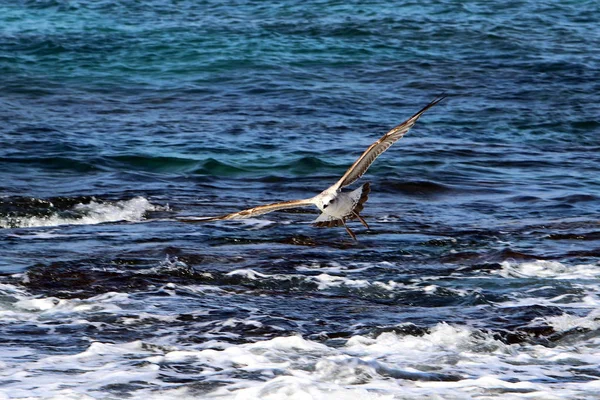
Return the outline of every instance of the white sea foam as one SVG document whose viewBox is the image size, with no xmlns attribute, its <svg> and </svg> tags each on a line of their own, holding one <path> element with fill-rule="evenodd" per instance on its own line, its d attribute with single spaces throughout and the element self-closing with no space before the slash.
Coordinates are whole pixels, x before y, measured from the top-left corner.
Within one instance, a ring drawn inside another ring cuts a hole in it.
<svg viewBox="0 0 600 400">
<path fill-rule="evenodd" d="M 473 398 L 533 398 L 537 399 L 586 398 L 600 394 L 600 382 L 591 376 L 589 383 L 567 379 L 579 368 L 594 368 L 600 360 L 597 341 L 593 339 L 575 348 L 568 344 L 551 347 L 527 344 L 506 345 L 488 334 L 469 327 L 439 323 L 423 336 L 401 335 L 388 331 L 376 337 L 355 335 L 339 346 L 333 347 L 298 336 L 284 336 L 254 343 L 236 344 L 221 342 L 182 343 L 178 331 L 169 331 L 166 324 L 158 342 L 137 341 L 110 343 L 91 340 L 87 348 L 73 354 L 45 354 L 27 347 L 2 348 L 0 352 L 0 380 L 4 382 L 4 398 L 48 399 L 53 398 L 105 398 L 110 387 L 131 385 L 131 399 L 205 398 L 210 399 L 405 399 L 428 398 L 453 399 Z M 129 294 L 111 292 L 85 300 L 34 297 L 4 284 L 2 309 L 9 307 L 34 323 L 38 321 L 43 326 L 54 320 L 63 324 L 83 323 L 93 315 L 105 312 L 118 315 L 135 301 Z M 584 317 L 552 317 L 547 321 L 564 330 L 579 326 L 596 329 L 595 315 Z M 183 380 L 213 383 L 218 386 L 207 393 L 200 393 L 192 386 L 170 383 L 163 379 L 183 365 L 187 368 L 177 374 Z M 157 317 L 166 323 L 175 321 L 170 315 L 154 315 L 147 311 L 136 320 L 125 316 L 120 320 L 126 325 Z M 218 326 L 229 327 L 241 324 L 254 327 L 263 326 L 259 320 L 226 318 Z M 173 289 L 184 290 L 171 283 Z"/>
<path fill-rule="evenodd" d="M 267 280 L 280 281 L 303 280 L 304 282 L 315 284 L 318 291 L 339 290 L 355 291 L 361 294 L 389 297 L 393 297 L 395 293 L 407 290 L 419 291 L 428 295 L 436 295 L 438 291 L 442 289 L 441 287 L 433 284 L 429 284 L 425 286 L 419 280 L 415 280 L 415 283 L 407 284 L 391 280 L 385 281 L 372 281 L 365 279 L 352 279 L 345 276 L 333 275 L 326 273 L 322 273 L 318 275 L 274 274 L 267 274 L 258 272 L 252 269 L 240 269 L 229 272 L 227 275 L 234 276 L 241 276 L 250 280 Z M 465 296 L 469 294 L 469 290 L 454 289 L 444 288 L 443 290 L 457 296 Z"/>
<path fill-rule="evenodd" d="M 325 290 L 331 288 L 338 288 L 342 287 L 349 288 L 359 288 L 376 287 L 388 290 L 392 290 L 397 287 L 404 285 L 391 281 L 387 282 L 372 282 L 362 279 L 351 279 L 341 276 L 332 275 L 324 273 L 314 276 L 307 276 L 291 274 L 267 274 L 258 272 L 252 269 L 240 269 L 229 272 L 227 275 L 232 276 L 242 276 L 247 279 L 252 280 L 264 280 L 268 279 L 273 280 L 283 281 L 295 279 L 303 279 L 304 281 L 316 284 L 319 290 Z"/>
<path fill-rule="evenodd" d="M 35 231 L 29 231 L 26 233 L 21 232 L 17 234 L 13 233 L 8 236 L 24 239 L 43 239 L 41 240 L 50 239 L 66 238 L 73 237 L 77 236 L 73 234 L 65 234 L 55 232 L 59 229 L 51 229 L 53 230 Z M 2 227 L 2 223 L 0 218 L 0 227 Z"/>
<path fill-rule="evenodd" d="M 572 329 L 581 328 L 592 330 L 596 330 L 600 329 L 600 310 L 594 309 L 587 315 L 582 317 L 568 314 L 564 314 L 559 316 L 549 317 L 542 319 L 557 331 L 568 331 Z"/>
<path fill-rule="evenodd" d="M 498 275 L 506 279 L 519 279 L 531 282 L 531 289 L 515 291 L 510 299 L 502 302 L 501 305 L 510 307 L 539 305 L 552 306 L 563 306 L 568 305 L 569 308 L 581 308 L 585 309 L 600 308 L 600 299 L 598 295 L 600 291 L 598 285 L 600 277 L 600 264 L 585 264 L 567 265 L 559 262 L 542 260 L 531 262 L 518 263 L 512 262 L 503 262 L 501 269 L 492 271 L 493 275 Z M 558 294 L 553 297 L 542 295 L 545 291 L 553 288 L 545 284 L 539 287 L 539 283 L 546 283 L 546 281 L 555 281 L 569 288 L 568 293 Z"/>
<path fill-rule="evenodd" d="M 47 217 L 0 218 L 0 227 L 4 228 L 17 227 L 23 228 L 38 227 L 45 227 L 67 225 L 84 225 L 123 221 L 140 221 L 146 212 L 150 211 L 154 211 L 159 208 L 151 204 L 146 198 L 140 197 L 136 197 L 129 200 L 120 201 L 113 203 L 101 203 L 93 201 L 88 204 L 78 204 L 74 206 L 72 211 L 79 216 L 65 217 L 57 215 L 51 215 Z"/>
<path fill-rule="evenodd" d="M 295 269 L 300 272 L 313 272 L 317 271 L 325 273 L 357 273 L 362 272 L 369 269 L 379 267 L 377 266 L 386 267 L 395 266 L 391 263 L 386 261 L 377 263 L 367 263 L 363 262 L 350 265 L 345 265 L 334 261 L 330 261 L 325 266 L 319 263 L 297 266 Z"/>
<path fill-rule="evenodd" d="M 197 299 L 213 295 L 217 299 L 230 294 L 224 289 L 213 290 L 210 286 L 169 284 L 156 296 L 111 292 L 88 299 L 63 299 L 35 296 L 8 284 L 0 285 L 0 317 L 4 323 L 24 323 L 52 330 L 54 326 L 73 327 L 91 325 L 100 330 L 103 323 L 89 322 L 100 314 L 115 316 L 124 327 L 158 324 L 155 336 L 142 340 L 109 343 L 88 337 L 89 343 L 76 352 L 52 354 L 23 345 L 0 348 L 0 398 L 107 398 L 112 387 L 127 387 L 132 399 L 204 398 L 209 399 L 317 399 L 467 399 L 471 398 L 528 399 L 600 398 L 600 381 L 594 372 L 600 362 L 600 340 L 594 332 L 600 329 L 600 315 L 596 310 L 597 279 L 592 279 L 596 265 L 581 266 L 579 272 L 590 272 L 582 279 L 569 277 L 577 268 L 539 262 L 532 266 L 513 263 L 503 265 L 502 279 L 523 279 L 537 282 L 540 267 L 548 279 L 562 279 L 570 285 L 581 285 L 583 297 L 574 301 L 577 308 L 586 304 L 591 311 L 579 309 L 577 315 L 566 314 L 533 320 L 532 324 L 545 323 L 562 333 L 581 328 L 591 333 L 577 341 L 557 341 L 551 347 L 530 343 L 506 344 L 494 338 L 492 334 L 466 325 L 434 324 L 427 333 L 417 336 L 387 332 L 374 336 L 357 334 L 333 346 L 298 336 L 276 336 L 269 340 L 236 344 L 223 340 L 238 329 L 265 328 L 265 320 L 251 312 L 246 317 L 226 316 L 219 320 L 200 318 L 191 325 L 180 325 L 174 314 L 164 304 L 192 302 L 194 316 L 209 316 L 209 310 L 195 305 Z M 403 283 L 350 278 L 322 273 L 300 277 L 314 283 L 319 290 L 376 288 L 389 291 L 407 290 Z M 543 282 L 529 291 L 517 291 L 515 303 L 521 301 L 537 305 L 550 300 L 557 302 L 566 300 L 536 297 L 537 292 L 552 289 Z M 266 274 L 250 269 L 239 269 L 229 274 L 247 279 L 299 279 L 295 274 Z M 408 289 L 420 288 L 425 293 L 434 293 L 440 288 L 431 281 L 425 287 L 421 281 L 420 286 L 409 285 Z M 202 333 L 202 341 L 188 341 L 191 332 Z M 199 392 L 198 386 L 184 382 L 206 383 L 206 388 Z M 173 376 L 177 384 L 164 378 Z M 168 263 L 176 264 L 177 260 L 169 258 Z"/>
<path fill-rule="evenodd" d="M 506 261 L 502 263 L 502 268 L 493 272 L 507 278 L 546 278 L 570 280 L 583 279 L 600 279 L 600 265 L 594 264 L 580 264 L 572 266 L 568 266 L 562 263 L 555 261 L 538 260 L 533 262 L 515 263 Z"/>
<path fill-rule="evenodd" d="M 205 350 L 165 355 L 152 361 L 163 363 L 175 363 L 193 359 L 203 365 L 207 364 L 213 367 L 207 374 L 206 379 L 218 380 L 234 366 L 239 370 L 256 373 L 263 378 L 256 380 L 237 380 L 202 397 L 208 398 L 245 399 L 336 399 L 469 398 L 474 394 L 486 398 L 554 398 L 598 392 L 598 384 L 591 382 L 580 388 L 575 385 L 556 381 L 554 377 L 565 373 L 565 365 L 575 366 L 583 362 L 590 363 L 598 360 L 598 355 L 583 356 L 573 349 L 565 348 L 551 349 L 541 346 L 506 345 L 470 328 L 439 324 L 423 337 L 401 336 L 391 333 L 385 333 L 375 338 L 354 336 L 341 348 L 333 348 L 297 337 L 283 337 L 255 344 L 234 346 L 219 352 Z M 557 360 L 558 354 L 565 356 Z"/>
</svg>

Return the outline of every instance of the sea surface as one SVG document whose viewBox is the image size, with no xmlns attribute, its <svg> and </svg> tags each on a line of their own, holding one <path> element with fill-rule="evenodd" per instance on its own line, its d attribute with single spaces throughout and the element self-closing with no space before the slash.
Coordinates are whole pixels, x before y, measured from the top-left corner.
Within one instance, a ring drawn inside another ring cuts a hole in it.
<svg viewBox="0 0 600 400">
<path fill-rule="evenodd" d="M 596 399 L 600 397 L 600 5 L 598 1 L 279 1 L 134 1 L 0 0 L 0 399 L 544 399 Z M 372 192 L 363 213 L 371 229 L 349 222 L 359 239 L 354 242 L 343 228 L 314 228 L 317 209 L 286 210 L 246 220 L 191 224 L 176 219 L 218 215 L 266 203 L 311 197 L 333 184 L 372 142 L 445 91 L 447 98 L 424 114 L 412 130 L 377 160 L 360 182 L 371 182 Z"/>
</svg>

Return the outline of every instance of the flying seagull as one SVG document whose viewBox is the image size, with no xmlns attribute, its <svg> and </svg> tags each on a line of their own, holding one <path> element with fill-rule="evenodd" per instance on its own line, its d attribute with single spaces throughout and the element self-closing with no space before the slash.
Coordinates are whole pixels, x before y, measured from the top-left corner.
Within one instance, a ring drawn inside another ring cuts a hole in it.
<svg viewBox="0 0 600 400">
<path fill-rule="evenodd" d="M 347 220 L 357 219 L 369 230 L 368 225 L 360 214 L 362 210 L 370 192 L 370 186 L 369 181 L 351 192 L 343 192 L 341 189 L 359 180 L 379 155 L 386 151 L 390 146 L 405 135 L 413 126 L 423 113 L 444 99 L 446 95 L 440 95 L 407 120 L 393 128 L 370 146 L 352 165 L 341 178 L 333 185 L 314 197 L 306 199 L 267 204 L 220 216 L 195 218 L 182 218 L 177 220 L 184 222 L 202 222 L 243 219 L 249 218 L 279 210 L 311 206 L 315 206 L 323 213 L 313 222 L 316 227 L 335 227 L 344 226 L 349 235 L 356 241 L 356 235 L 346 224 Z"/>
</svg>

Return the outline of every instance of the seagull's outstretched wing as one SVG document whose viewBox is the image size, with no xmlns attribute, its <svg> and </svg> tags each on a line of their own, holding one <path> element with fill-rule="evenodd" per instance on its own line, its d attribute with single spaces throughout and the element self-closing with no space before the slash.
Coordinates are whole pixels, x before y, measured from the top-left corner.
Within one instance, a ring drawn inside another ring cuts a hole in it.
<svg viewBox="0 0 600 400">
<path fill-rule="evenodd" d="M 205 222 L 225 220 L 243 219 L 250 218 L 275 211 L 279 210 L 303 207 L 314 205 L 314 199 L 306 199 L 304 200 L 295 200 L 289 201 L 258 206 L 256 207 L 220 216 L 211 217 L 189 218 L 179 218 L 178 221 L 195 223 L 200 222 Z"/>
<path fill-rule="evenodd" d="M 368 148 L 354 163 L 346 172 L 340 180 L 333 186 L 336 190 L 351 184 L 360 178 L 367 170 L 379 155 L 386 151 L 390 146 L 405 135 L 416 122 L 422 114 L 445 98 L 447 96 L 441 95 L 435 99 L 407 120 L 393 128 Z"/>
</svg>

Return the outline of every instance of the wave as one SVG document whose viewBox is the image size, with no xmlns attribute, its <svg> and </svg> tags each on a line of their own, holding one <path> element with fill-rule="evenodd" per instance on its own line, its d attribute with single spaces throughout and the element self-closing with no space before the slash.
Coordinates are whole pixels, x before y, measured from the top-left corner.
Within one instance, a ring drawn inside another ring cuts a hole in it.
<svg viewBox="0 0 600 400">
<path fill-rule="evenodd" d="M 528 278 L 562 280 L 594 280 L 600 278 L 600 269 L 597 265 L 589 264 L 566 265 L 557 261 L 545 260 L 535 260 L 537 261 L 518 263 L 506 261 L 501 263 L 502 268 L 493 272 L 507 278 Z"/>
<path fill-rule="evenodd" d="M 86 225 L 122 221 L 139 221 L 143 219 L 145 214 L 150 211 L 156 211 L 160 208 L 152 204 L 145 197 L 136 197 L 128 200 L 113 202 L 106 202 L 92 199 L 86 202 L 79 202 L 68 208 L 61 209 L 60 205 L 69 204 L 69 200 L 59 199 L 62 204 L 55 205 L 51 200 L 35 199 L 0 199 L 0 228 L 20 228 L 43 227 L 67 225 Z"/>
<path fill-rule="evenodd" d="M 217 160 L 213 158 L 210 158 L 201 163 L 201 167 L 197 168 L 192 171 L 193 174 L 207 175 L 228 176 L 232 176 L 248 171 L 244 169 L 231 164 L 226 163 L 222 161 Z"/>
<path fill-rule="evenodd" d="M 152 172 L 190 172 L 197 168 L 199 161 L 194 159 L 178 157 L 139 155 L 123 155 L 117 156 L 106 157 L 109 166 L 121 168 L 125 167 L 129 169 L 140 170 Z"/>
<path fill-rule="evenodd" d="M 454 188 L 432 181 L 410 181 L 402 182 L 385 180 L 381 186 L 383 191 L 390 192 L 399 192 L 408 195 L 417 196 L 432 197 L 446 194 L 455 190 Z"/>
<path fill-rule="evenodd" d="M 251 398 L 377 399 L 394 397 L 401 393 L 408 398 L 446 398 L 448 393 L 467 398 L 474 392 L 492 396 L 510 396 L 515 393 L 537 398 L 576 398 L 591 397 L 598 392 L 598 380 L 592 367 L 599 362 L 592 331 L 598 329 L 598 313 L 594 311 L 582 316 L 564 314 L 545 318 L 545 322 L 566 338 L 548 346 L 525 343 L 507 343 L 492 332 L 465 324 L 436 323 L 425 326 L 408 323 L 391 324 L 371 332 L 349 327 L 337 337 L 325 332 L 312 335 L 300 335 L 272 328 L 284 318 L 251 314 L 242 317 L 232 316 L 230 311 L 220 315 L 197 309 L 199 300 L 205 298 L 217 302 L 224 294 L 211 288 L 170 283 L 159 291 L 147 292 L 142 296 L 119 292 L 102 293 L 88 299 L 35 296 L 10 284 L 0 285 L 0 294 L 6 301 L 0 305 L 0 313 L 6 323 L 47 335 L 57 329 L 75 335 L 84 330 L 94 333 L 94 341 L 82 341 L 78 346 L 49 353 L 17 345 L 1 354 L 5 375 L 23 377 L 7 381 L 6 388 L 17 397 L 41 397 L 80 398 L 82 387 L 87 394 L 112 390 L 133 399 L 204 398 L 210 399 Z M 224 332 L 262 332 L 269 329 L 273 336 L 258 341 L 222 340 Z M 132 314 L 131 310 L 144 309 L 149 301 L 154 305 L 177 301 L 177 307 L 194 305 L 194 313 L 174 314 L 172 307 L 154 307 L 146 312 Z M 107 339 L 104 332 L 119 327 L 119 333 L 130 331 L 136 334 L 115 341 Z M 570 340 L 578 331 L 589 332 L 584 345 L 575 348 Z M 150 327 L 152 335 L 140 334 Z"/>
<path fill-rule="evenodd" d="M 102 170 L 101 165 L 97 160 L 84 160 L 77 158 L 60 156 L 50 157 L 26 156 L 12 156 L 8 157 L 0 157 L 0 163 L 14 164 L 39 167 L 43 169 L 56 170 L 64 170 L 82 173 L 93 172 Z"/>
<path fill-rule="evenodd" d="M 94 156 L 87 156 L 83 154 L 79 156 L 68 156 L 44 157 L 16 155 L 5 157 L 0 157 L 0 162 L 4 163 L 37 167 L 42 169 L 72 171 L 79 173 L 86 173 L 104 171 L 141 171 L 157 173 L 185 173 L 224 176 L 231 176 L 250 171 L 232 164 L 224 162 L 213 158 L 199 159 L 180 157 L 144 155 L 117 155 L 100 157 Z"/>
<path fill-rule="evenodd" d="M 407 276 L 405 267 L 391 263 L 357 263 L 341 260 L 326 264 L 302 261 L 296 268 L 286 260 L 279 266 L 245 268 L 243 260 L 215 255 L 194 253 L 195 260 L 187 265 L 184 258 L 169 257 L 154 267 L 142 270 L 135 259 L 92 259 L 36 265 L 18 278 L 23 286 L 0 285 L 0 316 L 18 331 L 39 332 L 39 337 L 52 338 L 54 330 L 60 331 L 61 344 L 73 339 L 78 345 L 48 354 L 41 351 L 34 352 L 35 362 L 22 362 L 20 351 L 5 351 L 0 359 L 7 367 L 5 374 L 14 375 L 23 372 L 24 379 L 7 382 L 8 388 L 21 396 L 65 395 L 49 383 L 61 379 L 61 391 L 86 385 L 88 392 L 107 390 L 107 380 L 132 398 L 143 398 L 157 387 L 166 387 L 162 398 L 176 397 L 179 392 L 167 391 L 173 381 L 183 382 L 176 390 L 203 390 L 195 395 L 204 398 L 288 398 L 297 397 L 330 398 L 333 389 L 343 398 L 380 398 L 410 391 L 411 398 L 444 397 L 449 393 L 513 394 L 525 386 L 530 397 L 545 398 L 554 391 L 564 398 L 584 398 L 586 381 L 597 396 L 597 378 L 590 368 L 599 362 L 594 346 L 599 325 L 597 300 L 599 271 L 597 264 L 570 265 L 552 261 L 504 262 L 492 271 L 465 270 L 423 271 L 425 276 Z M 400 316 L 378 324 L 361 322 L 353 313 L 387 312 L 379 305 L 391 296 L 409 312 L 409 318 L 427 313 L 428 317 L 412 324 Z M 489 283 L 507 295 L 478 309 L 494 322 L 484 327 L 472 323 L 472 314 L 457 313 L 473 294 L 494 291 Z M 306 323 L 295 314 L 298 310 L 328 320 L 325 298 L 331 303 L 343 298 L 351 300 L 338 313 L 341 322 L 328 325 Z M 447 309 L 447 317 L 440 321 L 435 309 L 425 310 L 428 305 Z M 94 342 L 79 341 L 81 331 L 91 332 Z M 41 373 L 47 379 L 30 392 L 32 383 Z M 302 310 L 297 305 L 318 298 L 318 302 Z M 463 282 L 462 288 L 448 286 L 450 279 Z M 247 305 L 251 303 L 269 307 L 266 312 Z M 377 386 L 379 396 L 369 397 L 369 389 Z M 357 323 L 347 324 L 347 309 Z M 218 268 L 207 267 L 218 259 Z M 292 309 L 289 300 L 300 300 Z M 388 269 L 392 275 L 382 274 L 381 268 Z M 563 288 L 548 287 L 556 282 Z M 281 268 L 282 273 L 267 273 Z M 243 267 L 230 270 L 238 263 Z"/>
<path fill-rule="evenodd" d="M 297 174 L 307 174 L 312 173 L 318 171 L 324 171 L 335 166 L 330 163 L 324 161 L 317 157 L 311 156 L 306 156 L 298 159 L 295 159 L 285 164 L 277 166 L 280 168 L 284 168 L 289 170 Z"/>
<path fill-rule="evenodd" d="M 82 154 L 78 156 L 71 156 L 67 155 L 61 156 L 42 157 L 25 155 L 16 155 L 0 157 L 0 162 L 21 165 L 39 167 L 43 169 L 72 171 L 82 173 L 111 170 L 118 170 L 158 172 L 190 172 L 197 168 L 202 162 L 198 160 L 189 158 L 145 155 L 120 155 L 100 157 L 93 155 Z M 61 150 L 65 154 L 69 152 L 69 149 L 65 148 Z"/>
</svg>

